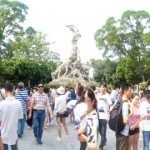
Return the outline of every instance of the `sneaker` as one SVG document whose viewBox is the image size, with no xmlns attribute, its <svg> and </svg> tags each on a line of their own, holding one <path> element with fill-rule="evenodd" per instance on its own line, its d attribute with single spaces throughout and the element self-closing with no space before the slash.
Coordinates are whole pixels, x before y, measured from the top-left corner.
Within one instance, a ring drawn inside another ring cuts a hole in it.
<svg viewBox="0 0 150 150">
<path fill-rule="evenodd" d="M 65 138 L 69 138 L 69 135 L 66 135 Z"/>
<path fill-rule="evenodd" d="M 18 133 L 18 137 L 21 138 L 22 136 L 22 134 L 20 133 Z"/>
<path fill-rule="evenodd" d="M 57 140 L 61 142 L 62 142 L 62 139 L 59 137 L 57 137 Z"/>
<path fill-rule="evenodd" d="M 43 144 L 41 140 L 37 140 L 37 142 L 40 146 L 41 145 Z"/>
</svg>

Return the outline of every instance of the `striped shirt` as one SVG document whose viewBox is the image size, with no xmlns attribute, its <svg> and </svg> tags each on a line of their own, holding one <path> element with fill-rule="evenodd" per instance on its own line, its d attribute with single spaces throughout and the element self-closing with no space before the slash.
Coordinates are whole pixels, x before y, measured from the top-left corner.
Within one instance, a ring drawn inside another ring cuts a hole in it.
<svg viewBox="0 0 150 150">
<path fill-rule="evenodd" d="M 47 95 L 47 94 L 44 93 L 40 94 L 38 92 L 34 94 L 33 94 L 31 102 L 32 103 L 34 104 L 34 109 L 39 110 L 45 110 L 47 106 L 47 105 L 51 105 L 49 103 L 49 99 Z"/>
<path fill-rule="evenodd" d="M 26 90 L 17 90 L 19 91 L 15 94 L 15 98 L 21 102 L 23 110 L 23 114 L 27 114 L 27 101 L 28 97 L 27 92 Z"/>
</svg>

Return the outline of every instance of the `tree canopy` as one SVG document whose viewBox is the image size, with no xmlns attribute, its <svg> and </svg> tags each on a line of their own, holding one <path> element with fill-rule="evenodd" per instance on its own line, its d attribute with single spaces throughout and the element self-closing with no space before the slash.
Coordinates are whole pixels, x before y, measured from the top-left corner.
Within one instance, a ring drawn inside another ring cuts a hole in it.
<svg viewBox="0 0 150 150">
<path fill-rule="evenodd" d="M 15 83 L 20 81 L 24 81 L 27 85 L 27 83 L 32 85 L 32 86 L 39 82 L 41 82 L 46 83 L 51 81 L 52 80 L 51 73 L 52 72 L 56 69 L 57 65 L 57 61 L 59 61 L 60 57 L 58 53 L 51 50 L 50 49 L 50 42 L 47 42 L 46 38 L 46 34 L 44 34 L 35 30 L 34 28 L 30 26 L 26 28 L 23 27 L 23 24 L 26 19 L 26 17 L 28 13 L 28 6 L 20 2 L 16 1 L 0 0 L 0 64 L 1 62 L 0 69 L 1 69 L 0 76 L 0 82 L 4 82 L 9 81 Z"/>
<path fill-rule="evenodd" d="M 128 10 L 123 13 L 120 19 L 117 20 L 113 17 L 108 18 L 105 23 L 101 28 L 96 31 L 95 36 L 96 43 L 97 47 L 101 50 L 103 50 L 103 55 L 105 59 L 108 59 L 112 61 L 115 60 L 119 63 L 118 64 L 116 68 L 115 76 L 121 80 L 127 81 L 135 84 L 140 82 L 149 80 L 150 79 L 149 74 L 150 76 L 150 69 L 148 65 L 150 58 L 150 15 L 148 12 L 141 10 L 143 11 L 136 11 Z"/>
</svg>

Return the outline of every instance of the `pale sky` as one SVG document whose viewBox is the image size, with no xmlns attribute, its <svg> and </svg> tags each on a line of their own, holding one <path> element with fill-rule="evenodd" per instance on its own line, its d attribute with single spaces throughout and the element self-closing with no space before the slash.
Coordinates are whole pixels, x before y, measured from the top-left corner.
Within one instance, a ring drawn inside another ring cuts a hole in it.
<svg viewBox="0 0 150 150">
<path fill-rule="evenodd" d="M 91 58 L 100 59 L 103 57 L 101 51 L 96 48 L 96 44 L 94 38 L 94 34 L 97 29 L 101 28 L 102 25 L 104 25 L 107 18 L 112 16 L 119 19 L 124 11 L 129 10 L 145 10 L 150 12 L 150 6 L 149 0 L 18 0 L 24 3 L 29 7 L 28 15 L 26 19 L 25 26 L 31 26 L 37 30 L 47 34 L 47 41 L 52 42 L 56 41 L 54 44 L 50 45 L 50 50 L 57 51 L 60 55 L 62 60 L 68 59 L 69 53 L 72 47 L 71 42 L 72 36 L 72 32 L 64 25 L 73 25 L 77 27 L 79 31 L 82 36 L 78 41 L 78 47 L 80 52 L 80 56 L 83 63 L 84 62 L 89 61 Z"/>
</svg>

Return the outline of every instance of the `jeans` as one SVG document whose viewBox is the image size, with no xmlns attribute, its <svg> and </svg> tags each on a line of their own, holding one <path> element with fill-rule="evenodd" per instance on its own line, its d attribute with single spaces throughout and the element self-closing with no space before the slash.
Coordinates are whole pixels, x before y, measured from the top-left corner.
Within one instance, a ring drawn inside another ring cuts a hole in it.
<svg viewBox="0 0 150 150">
<path fill-rule="evenodd" d="M 18 134 L 23 134 L 24 132 L 24 128 L 26 120 L 26 114 L 23 114 L 23 119 L 20 119 L 18 120 L 17 131 Z"/>
<path fill-rule="evenodd" d="M 141 132 L 143 133 L 143 150 L 149 150 L 150 138 L 150 131 L 145 131 Z"/>
<path fill-rule="evenodd" d="M 11 150 L 18 150 L 18 146 L 17 141 L 15 145 L 11 145 L 10 148 L 11 146 Z M 4 150 L 8 150 L 8 145 L 7 144 L 3 144 Z"/>
<path fill-rule="evenodd" d="M 101 141 L 99 146 L 100 150 L 101 148 L 102 150 L 105 145 L 107 140 L 106 137 L 107 121 L 104 119 L 99 119 L 99 132 L 101 136 Z"/>
<path fill-rule="evenodd" d="M 34 110 L 33 115 L 33 128 L 34 136 L 36 137 L 37 141 L 41 141 L 42 136 L 43 132 L 43 128 L 45 117 L 45 110 Z"/>
</svg>

